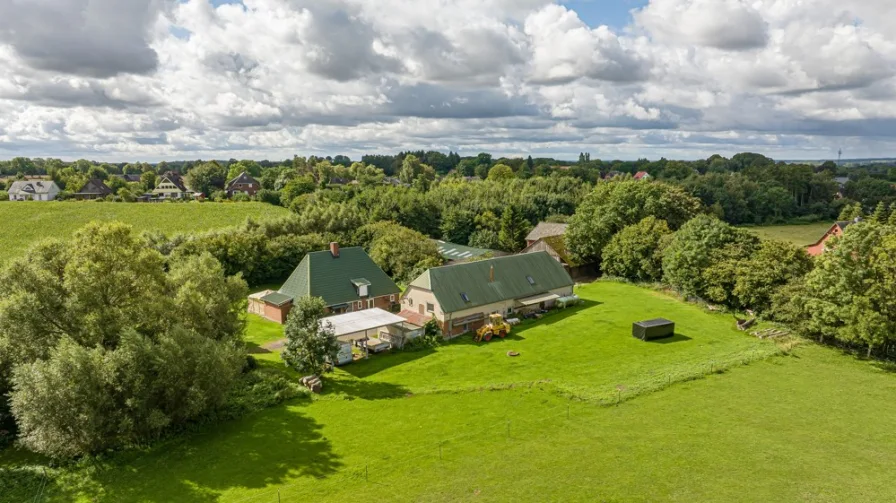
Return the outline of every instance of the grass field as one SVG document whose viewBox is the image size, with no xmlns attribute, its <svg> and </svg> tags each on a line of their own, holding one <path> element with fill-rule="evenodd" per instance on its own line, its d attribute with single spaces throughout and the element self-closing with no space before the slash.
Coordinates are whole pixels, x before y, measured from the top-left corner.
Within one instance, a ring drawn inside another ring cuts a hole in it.
<svg viewBox="0 0 896 503">
<path fill-rule="evenodd" d="M 234 503 L 332 501 L 892 501 L 896 496 L 890 475 L 896 467 L 896 436 L 891 423 L 896 414 L 896 374 L 813 345 L 798 346 L 790 356 L 775 356 L 743 365 L 755 356 L 776 353 L 776 346 L 733 330 L 731 317 L 708 313 L 652 291 L 615 283 L 596 283 L 577 290 L 589 305 L 517 330 L 513 339 L 478 346 L 463 340 L 428 352 L 384 355 L 343 367 L 327 380 L 325 393 L 313 399 L 302 399 L 140 451 L 64 469 L 47 467 L 47 483 L 40 474 L 44 461 L 10 449 L 0 454 L 0 484 L 0 493 L 13 501 L 31 501 L 43 485 L 41 501 Z M 677 321 L 684 336 L 664 343 L 643 343 L 630 337 L 630 321 L 661 314 Z M 250 318 L 253 345 L 279 337 L 273 325 Z M 623 394 L 621 404 L 600 406 L 610 389 Z M 709 365 L 728 364 L 727 372 L 709 374 Z M 272 352 L 259 360 L 265 365 L 280 365 Z M 659 385 L 660 375 L 673 376 L 671 386 Z M 522 352 L 514 360 L 504 355 L 509 348 Z"/>
<path fill-rule="evenodd" d="M 765 239 L 789 242 L 798 246 L 807 246 L 813 244 L 818 241 L 831 226 L 834 222 L 820 222 L 822 223 L 757 227 L 749 227 L 747 229 L 762 238 Z"/>
<path fill-rule="evenodd" d="M 241 224 L 249 217 L 261 219 L 285 215 L 289 212 L 285 208 L 262 203 L 199 203 L 177 204 L 173 203 L 151 204 L 79 202 L 0 202 L 0 254 L 0 262 L 22 254 L 32 244 L 46 237 L 67 237 L 79 228 L 93 221 L 120 221 L 131 225 L 140 230 L 161 231 L 169 235 L 184 232 L 195 232 Z"/>
</svg>

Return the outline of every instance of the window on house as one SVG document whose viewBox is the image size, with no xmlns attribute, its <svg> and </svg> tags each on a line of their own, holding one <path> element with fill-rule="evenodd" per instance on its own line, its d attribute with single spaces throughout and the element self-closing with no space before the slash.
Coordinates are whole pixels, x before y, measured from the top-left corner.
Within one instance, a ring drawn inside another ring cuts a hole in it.
<svg viewBox="0 0 896 503">
<path fill-rule="evenodd" d="M 526 278 L 530 285 L 535 285 L 535 281 L 533 277 L 528 275 L 527 274 Z"/>
<path fill-rule="evenodd" d="M 427 312 L 434 312 L 434 305 L 431 303 L 427 303 L 426 306 Z"/>
<path fill-rule="evenodd" d="M 463 301 L 466 302 L 470 302 L 470 300 L 466 293 L 464 292 L 463 291 L 460 295 Z"/>
<path fill-rule="evenodd" d="M 363 308 L 363 304 L 362 301 L 358 301 L 357 304 L 357 309 L 360 310 Z"/>
<path fill-rule="evenodd" d="M 408 303 L 409 306 L 413 307 L 414 304 L 412 298 L 408 297 L 407 299 Z"/>
<path fill-rule="evenodd" d="M 367 302 L 367 307 L 368 309 L 372 309 L 374 306 L 374 299 L 368 299 Z"/>
<path fill-rule="evenodd" d="M 390 302 L 395 302 L 395 295 L 393 294 L 394 295 L 390 295 Z"/>
</svg>

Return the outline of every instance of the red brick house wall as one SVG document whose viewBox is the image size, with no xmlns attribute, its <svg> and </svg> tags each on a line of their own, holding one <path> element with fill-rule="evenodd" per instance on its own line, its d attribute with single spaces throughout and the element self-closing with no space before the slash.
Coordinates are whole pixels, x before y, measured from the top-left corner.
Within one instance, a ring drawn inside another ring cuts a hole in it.
<svg viewBox="0 0 896 503">
<path fill-rule="evenodd" d="M 280 307 L 265 303 L 264 308 L 264 318 L 280 324 L 284 324 L 292 307 L 292 303 L 288 303 Z M 387 311 L 391 310 L 394 303 L 389 295 L 374 298 L 374 303 L 373 307 L 382 309 Z M 344 312 L 354 312 L 368 309 L 368 299 L 362 299 L 360 310 L 358 306 L 358 301 L 352 302 L 351 309 Z M 329 308 L 326 311 L 327 314 L 334 314 Z M 397 302 L 397 294 L 395 298 Z"/>
<path fill-rule="evenodd" d="M 264 317 L 269 320 L 280 324 L 284 324 L 292 307 L 292 303 L 288 303 L 282 306 L 276 306 L 266 303 L 264 307 Z"/>
</svg>

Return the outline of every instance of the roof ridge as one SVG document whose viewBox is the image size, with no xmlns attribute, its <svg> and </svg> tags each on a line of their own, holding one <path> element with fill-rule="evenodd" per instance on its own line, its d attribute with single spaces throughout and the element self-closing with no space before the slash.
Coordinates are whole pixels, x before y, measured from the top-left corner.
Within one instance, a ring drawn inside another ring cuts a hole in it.
<svg viewBox="0 0 896 503">
<path fill-rule="evenodd" d="M 431 268 L 426 271 L 428 273 L 429 271 L 450 268 L 454 268 L 466 266 L 471 266 L 485 262 L 497 261 L 505 259 L 518 259 L 526 254 L 512 254 L 514 255 L 509 255 L 493 257 L 487 259 L 455 264 L 448 264 Z M 540 253 L 550 255 L 544 251 L 532 252 L 532 254 L 538 254 Z"/>
</svg>

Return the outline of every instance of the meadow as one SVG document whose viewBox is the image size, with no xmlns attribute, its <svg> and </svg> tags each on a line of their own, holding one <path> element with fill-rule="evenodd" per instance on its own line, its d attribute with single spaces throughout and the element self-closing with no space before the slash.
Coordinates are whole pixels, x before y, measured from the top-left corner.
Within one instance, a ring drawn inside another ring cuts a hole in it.
<svg viewBox="0 0 896 503">
<path fill-rule="evenodd" d="M 764 239 L 789 242 L 800 247 L 804 247 L 816 243 L 832 225 L 834 222 L 820 222 L 820 223 L 789 225 L 783 225 L 756 227 L 747 227 L 746 229 Z"/>
<path fill-rule="evenodd" d="M 81 227 L 93 221 L 119 221 L 132 225 L 139 230 L 160 231 L 168 235 L 209 230 L 242 224 L 247 218 L 264 219 L 285 215 L 289 212 L 285 208 L 262 203 L 170 203 L 148 204 L 125 203 L 69 202 L 0 202 L 0 218 L 5 223 L 0 228 L 0 263 L 22 254 L 33 244 L 47 237 L 67 238 Z"/>
<path fill-rule="evenodd" d="M 325 392 L 148 447 L 58 469 L 44 459 L 12 449 L 0 452 L 0 493 L 13 501 L 77 501 L 234 503 L 308 501 L 891 501 L 896 495 L 889 475 L 896 466 L 896 440 L 890 420 L 896 416 L 896 377 L 890 369 L 806 343 L 788 351 L 735 330 L 731 316 L 711 313 L 659 292 L 621 283 L 601 282 L 577 288 L 586 304 L 518 328 L 507 340 L 474 345 L 467 337 L 434 349 L 380 355 L 339 368 L 325 379 Z M 281 337 L 280 327 L 250 316 L 247 346 L 263 365 L 283 369 L 278 353 L 264 353 L 260 346 Z M 631 321 L 662 315 L 678 322 L 679 337 L 645 344 L 631 337 Z M 522 354 L 515 359 L 505 355 L 511 349 Z"/>
</svg>

